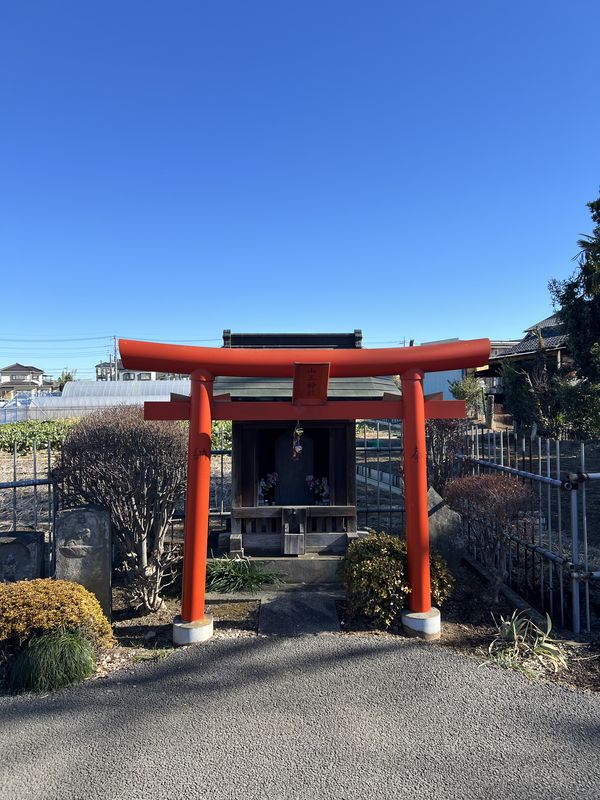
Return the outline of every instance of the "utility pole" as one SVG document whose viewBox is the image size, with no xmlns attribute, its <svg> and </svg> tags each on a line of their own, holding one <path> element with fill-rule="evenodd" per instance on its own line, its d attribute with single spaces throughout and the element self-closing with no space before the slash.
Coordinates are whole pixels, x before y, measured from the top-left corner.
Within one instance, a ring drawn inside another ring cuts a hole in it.
<svg viewBox="0 0 600 800">
<path fill-rule="evenodd" d="M 114 380 L 118 382 L 118 376 L 117 353 L 117 337 L 113 335 L 114 351 Z"/>
</svg>

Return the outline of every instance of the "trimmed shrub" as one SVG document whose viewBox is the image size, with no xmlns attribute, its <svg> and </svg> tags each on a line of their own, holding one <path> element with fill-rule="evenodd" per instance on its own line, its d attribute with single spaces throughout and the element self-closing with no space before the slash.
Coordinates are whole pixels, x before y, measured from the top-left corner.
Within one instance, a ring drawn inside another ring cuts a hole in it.
<svg viewBox="0 0 600 800">
<path fill-rule="evenodd" d="M 510 542 L 509 535 L 514 532 L 524 536 L 527 532 L 521 528 L 533 522 L 537 498 L 529 485 L 522 482 L 516 477 L 498 474 L 481 474 L 464 476 L 448 483 L 445 488 L 444 497 L 449 506 L 462 515 L 468 526 L 470 539 L 476 544 L 478 558 L 490 573 L 492 579 L 489 586 L 491 602 L 498 603 L 499 590 L 507 575 L 507 559 Z"/>
<path fill-rule="evenodd" d="M 408 580 L 406 542 L 402 539 L 382 532 L 372 534 L 351 544 L 341 566 L 342 580 L 346 590 L 349 614 L 355 618 L 363 617 L 376 627 L 386 629 L 400 625 L 402 609 L 406 608 L 408 595 L 411 590 Z M 454 580 L 444 559 L 436 553 L 431 553 L 431 579 L 432 597 L 436 605 L 441 605 L 450 594 L 454 586 Z"/>
<path fill-rule="evenodd" d="M 0 648 L 6 651 L 21 648 L 32 637 L 52 633 L 59 629 L 70 631 L 80 630 L 96 647 L 111 647 L 114 643 L 112 629 L 96 597 L 81 585 L 68 581 L 48 579 L 38 579 L 0 585 Z"/>
<path fill-rule="evenodd" d="M 93 644 L 81 630 L 70 631 L 60 628 L 51 633 L 32 637 L 25 648 L 12 659 L 9 665 L 9 689 L 12 693 L 35 692 L 49 692 L 80 682 L 93 675 L 96 670 L 96 663 Z"/>
</svg>

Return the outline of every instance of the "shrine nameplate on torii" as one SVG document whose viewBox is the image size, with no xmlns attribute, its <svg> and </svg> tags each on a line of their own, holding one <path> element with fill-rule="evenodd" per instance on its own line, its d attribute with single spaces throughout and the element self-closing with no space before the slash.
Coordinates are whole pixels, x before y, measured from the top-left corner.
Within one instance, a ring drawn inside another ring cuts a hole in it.
<svg viewBox="0 0 600 800">
<path fill-rule="evenodd" d="M 174 637 L 177 644 L 207 639 L 212 632 L 212 622 L 204 617 L 205 576 L 207 551 L 210 473 L 211 424 L 213 420 L 252 421 L 313 421 L 375 419 L 404 419 L 404 471 L 408 568 L 411 590 L 405 626 L 426 637 L 439 636 L 439 612 L 431 608 L 429 562 L 425 419 L 466 417 L 465 401 L 424 398 L 422 382 L 424 373 L 481 366 L 487 363 L 490 352 L 489 339 L 466 341 L 406 348 L 340 350 L 330 349 L 260 349 L 206 348 L 123 340 L 118 343 L 125 368 L 190 374 L 192 396 L 172 395 L 170 402 L 145 402 L 145 418 L 149 420 L 189 420 L 188 481 L 184 546 L 184 570 L 181 620 L 174 623 Z M 291 401 L 233 401 L 229 395 L 213 395 L 212 384 L 216 376 L 293 378 Z M 328 378 L 350 378 L 397 374 L 401 375 L 402 397 L 387 394 L 380 400 L 327 400 Z"/>
</svg>

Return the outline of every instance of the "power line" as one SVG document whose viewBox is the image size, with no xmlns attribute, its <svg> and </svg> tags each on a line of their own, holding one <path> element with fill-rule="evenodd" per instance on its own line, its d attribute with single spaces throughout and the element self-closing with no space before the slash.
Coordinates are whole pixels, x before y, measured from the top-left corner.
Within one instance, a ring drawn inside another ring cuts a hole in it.
<svg viewBox="0 0 600 800">
<path fill-rule="evenodd" d="M 114 337 L 110 336 L 97 336 L 95 337 L 67 338 L 50 339 L 46 338 L 34 339 L 22 339 L 0 338 L 0 342 L 32 343 L 41 342 L 66 342 L 87 341 L 110 340 Z"/>
<path fill-rule="evenodd" d="M 99 348 L 80 348 L 76 347 L 72 348 L 43 348 L 27 349 L 14 347 L 8 348 L 0 346 L 0 355 L 9 355 L 12 353 L 18 353 L 20 358 L 31 353 L 35 354 L 42 353 L 54 354 L 59 355 L 63 354 L 76 353 L 80 356 L 99 354 L 110 352 L 109 348 L 105 347 Z"/>
<path fill-rule="evenodd" d="M 164 343 L 186 343 L 209 342 L 213 342 L 222 341 L 221 337 L 212 337 L 214 338 L 198 339 L 192 339 L 180 340 L 166 339 Z M 148 338 L 132 337 L 120 335 L 116 337 L 119 339 L 127 339 L 131 341 L 149 341 L 156 340 L 156 337 L 146 337 Z"/>
</svg>

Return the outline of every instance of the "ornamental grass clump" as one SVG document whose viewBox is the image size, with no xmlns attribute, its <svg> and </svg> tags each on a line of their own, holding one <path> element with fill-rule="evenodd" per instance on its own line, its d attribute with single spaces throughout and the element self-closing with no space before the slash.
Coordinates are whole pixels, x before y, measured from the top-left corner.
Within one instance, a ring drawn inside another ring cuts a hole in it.
<svg viewBox="0 0 600 800">
<path fill-rule="evenodd" d="M 411 590 L 408 579 L 406 542 L 398 537 L 381 532 L 372 534 L 351 544 L 341 565 L 341 575 L 347 596 L 348 611 L 351 617 L 357 619 L 364 618 L 375 627 L 386 629 L 400 627 L 402 610 L 407 607 L 408 596 Z M 431 585 L 433 602 L 440 606 L 450 594 L 454 586 L 454 580 L 444 559 L 436 553 L 431 553 Z"/>
<path fill-rule="evenodd" d="M 255 591 L 265 585 L 273 585 L 282 583 L 282 578 L 276 573 L 264 572 L 247 558 L 237 556 L 233 558 L 227 556 L 214 559 L 207 563 L 206 582 L 206 587 L 208 591 L 220 593 L 230 593 Z"/>
<path fill-rule="evenodd" d="M 10 660 L 8 672 L 8 688 L 12 693 L 35 692 L 39 693 L 53 691 L 82 681 L 94 675 L 96 668 L 96 662 L 93 644 L 82 630 L 69 631 L 61 627 L 52 633 L 32 637 L 25 648 Z"/>
<path fill-rule="evenodd" d="M 509 618 L 500 617 L 500 624 L 496 623 L 497 631 L 489 647 L 489 661 L 504 668 L 518 670 L 534 678 L 544 672 L 556 673 L 564 669 L 568 669 L 567 661 L 562 643 L 550 636 L 552 625 L 550 616 L 546 613 L 546 627 L 544 631 L 523 613 L 515 610 Z"/>
</svg>

